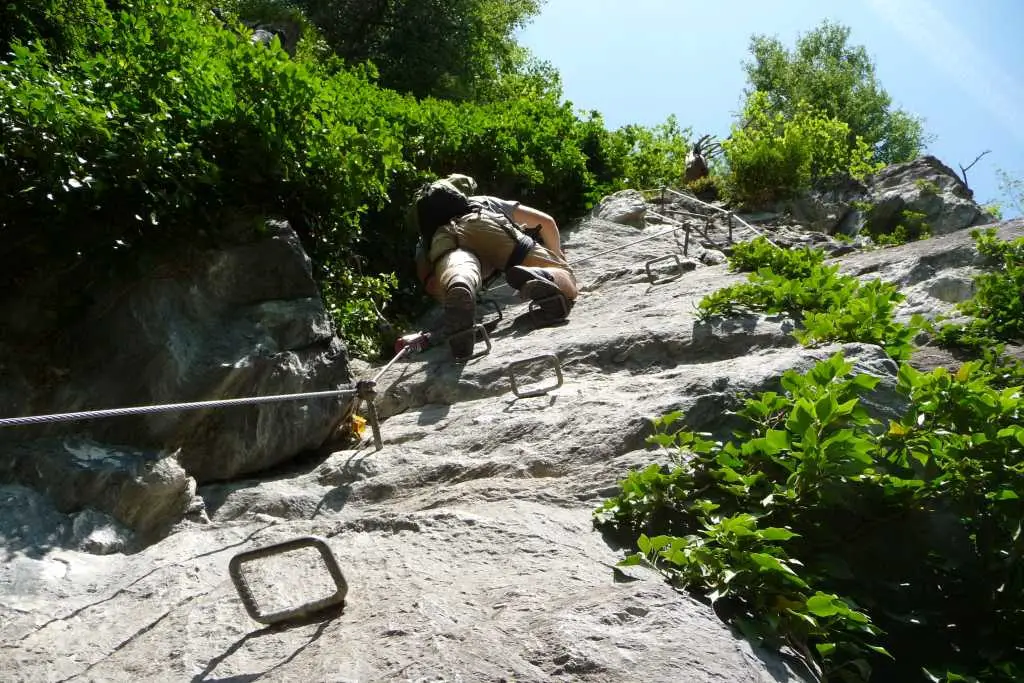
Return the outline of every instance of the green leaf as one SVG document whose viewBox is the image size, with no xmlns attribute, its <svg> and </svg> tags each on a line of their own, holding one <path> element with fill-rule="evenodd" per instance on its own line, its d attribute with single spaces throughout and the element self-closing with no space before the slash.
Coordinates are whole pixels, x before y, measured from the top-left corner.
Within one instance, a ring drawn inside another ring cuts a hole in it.
<svg viewBox="0 0 1024 683">
<path fill-rule="evenodd" d="M 790 441 L 788 431 L 769 429 L 765 436 L 765 442 L 770 450 L 767 451 L 769 455 L 773 455 L 790 448 Z"/>
<path fill-rule="evenodd" d="M 835 643 L 827 642 L 825 643 L 816 643 L 815 646 L 819 654 L 823 657 L 827 657 L 834 653 L 836 649 Z"/>
<path fill-rule="evenodd" d="M 642 553 L 647 554 L 651 551 L 651 543 L 649 537 L 644 534 L 641 534 L 637 541 L 637 546 Z"/>
<path fill-rule="evenodd" d="M 785 528 L 770 527 L 759 530 L 756 535 L 763 540 L 776 541 L 785 541 L 797 536 L 799 535 Z"/>
<path fill-rule="evenodd" d="M 831 616 L 847 611 L 837 606 L 835 597 L 819 592 L 807 599 L 806 606 L 809 611 L 817 616 L 824 617 Z"/>
</svg>

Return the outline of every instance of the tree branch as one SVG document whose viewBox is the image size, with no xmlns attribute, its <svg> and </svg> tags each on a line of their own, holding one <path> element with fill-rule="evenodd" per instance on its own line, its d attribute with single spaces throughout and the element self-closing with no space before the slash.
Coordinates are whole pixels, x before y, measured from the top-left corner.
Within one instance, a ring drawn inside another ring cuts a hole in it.
<svg viewBox="0 0 1024 683">
<path fill-rule="evenodd" d="M 958 164 L 961 170 L 962 178 L 965 185 L 969 188 L 967 177 L 967 171 L 971 168 L 982 158 L 987 154 L 991 153 L 991 150 L 986 150 L 978 155 L 969 165 L 965 167 L 961 164 Z"/>
</svg>

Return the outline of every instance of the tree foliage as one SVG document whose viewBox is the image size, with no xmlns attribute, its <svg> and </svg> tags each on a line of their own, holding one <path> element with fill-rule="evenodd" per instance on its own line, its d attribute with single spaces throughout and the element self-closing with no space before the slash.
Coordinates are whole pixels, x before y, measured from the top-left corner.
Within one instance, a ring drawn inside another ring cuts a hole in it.
<svg viewBox="0 0 1024 683">
<path fill-rule="evenodd" d="M 539 11 L 539 1 L 533 0 L 293 0 L 317 27 L 333 51 L 351 65 L 368 61 L 376 65 L 380 86 L 419 97 L 429 96 L 460 100 L 495 99 L 501 90 L 498 86 L 502 76 L 512 74 L 522 75 L 529 56 L 514 40 L 513 32 Z"/>
<path fill-rule="evenodd" d="M 800 102 L 788 116 L 778 111 L 772 106 L 772 95 L 758 90 L 750 95 L 740 121 L 734 127 L 732 135 L 722 143 L 728 168 L 725 179 L 726 192 L 732 200 L 745 205 L 762 205 L 810 189 L 813 182 L 824 182 L 839 176 L 863 177 L 877 167 L 871 160 L 871 150 L 862 138 L 851 135 L 849 126 L 841 120 L 830 117 L 816 110 L 808 102 Z"/>
<path fill-rule="evenodd" d="M 799 36 L 793 49 L 787 48 L 778 38 L 761 35 L 753 36 L 750 45 L 751 60 L 744 63 L 749 83 L 748 96 L 761 91 L 767 96 L 771 111 L 792 118 L 802 103 L 806 103 L 826 116 L 847 123 L 851 140 L 859 136 L 871 147 L 875 160 L 888 164 L 911 160 L 921 152 L 928 141 L 920 119 L 892 106 L 892 99 L 878 81 L 874 63 L 863 46 L 850 44 L 850 28 L 827 21 L 808 33 Z"/>
<path fill-rule="evenodd" d="M 521 82 L 538 86 L 523 97 L 494 104 L 418 99 L 379 87 L 356 70 L 317 60 L 312 52 L 296 62 L 279 49 L 253 45 L 241 27 L 226 26 L 205 8 L 184 0 L 124 1 L 116 12 L 98 5 L 90 24 L 108 27 L 87 46 L 51 54 L 40 36 L 50 29 L 31 25 L 0 66 L 0 204 L 0 266 L 13 282 L 35 281 L 45 273 L 54 284 L 41 309 L 79 309 L 91 286 L 126 268 L 143 268 L 149 255 L 184 245 L 199 245 L 237 237 L 232 226 L 260 224 L 262 216 L 286 217 L 303 235 L 325 295 L 344 336 L 360 352 L 367 352 L 378 333 L 377 311 L 396 285 L 405 297 L 404 311 L 416 310 L 409 252 L 416 237 L 405 232 L 401 219 L 413 188 L 425 178 L 457 171 L 473 174 L 487 191 L 516 197 L 563 217 L 579 214 L 598 198 L 601 188 L 581 147 L 592 131 L 546 86 L 545 72 L 523 72 Z M 592 151 L 622 165 L 607 136 L 597 135 Z"/>
</svg>

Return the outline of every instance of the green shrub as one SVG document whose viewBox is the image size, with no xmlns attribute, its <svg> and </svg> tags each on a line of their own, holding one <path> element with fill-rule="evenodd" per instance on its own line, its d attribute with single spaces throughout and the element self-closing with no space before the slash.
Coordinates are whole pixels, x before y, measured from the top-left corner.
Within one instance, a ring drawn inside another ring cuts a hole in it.
<svg viewBox="0 0 1024 683">
<path fill-rule="evenodd" d="M 624 126 L 613 133 L 627 151 L 624 162 L 622 181 L 626 186 L 636 189 L 652 189 L 667 185 L 677 185 L 684 176 L 686 157 L 690 149 L 692 130 L 688 128 L 681 128 L 676 117 L 671 114 L 665 122 L 652 127 L 633 125 Z"/>
<path fill-rule="evenodd" d="M 44 49 L 58 61 L 85 57 L 108 39 L 114 18 L 103 0 L 21 0 L 0 4 L 0 59 L 6 59 L 15 41 L 24 45 L 34 42 Z"/>
<path fill-rule="evenodd" d="M 0 64 L 1 179 L 4 187 L 18 188 L 0 198 L 0 224 L 6 247 L 0 255 L 0 266 L 17 281 L 47 270 L 73 294 L 119 267 L 144 267 L 146 255 L 174 244 L 199 244 L 226 238 L 235 216 L 285 216 L 305 235 L 314 259 L 338 273 L 358 234 L 360 213 L 383 199 L 387 179 L 401 161 L 394 135 L 376 114 L 343 105 L 370 85 L 342 72 L 327 80 L 288 59 L 281 50 L 257 47 L 222 27 L 210 13 L 197 13 L 176 0 L 148 3 L 121 2 L 107 40 L 89 57 L 57 66 L 38 43 L 31 47 L 14 42 L 12 59 Z M 348 337 L 364 334 L 361 321 L 343 316 L 339 321 Z M 59 303 L 73 308 L 79 304 L 74 295 Z"/>
<path fill-rule="evenodd" d="M 989 218 L 994 221 L 1003 221 L 1003 210 L 1001 205 L 997 202 L 989 202 L 981 206 L 982 209 Z"/>
<path fill-rule="evenodd" d="M 669 449 L 673 467 L 652 466 L 629 474 L 617 495 L 594 512 L 597 525 L 634 537 L 638 551 L 619 564 L 646 564 L 662 572 L 675 584 L 705 594 L 720 614 L 754 639 L 798 653 L 821 680 L 1015 681 L 1024 674 L 1018 634 L 1024 622 L 1024 570 L 1020 532 L 1024 430 L 1017 419 L 1024 405 L 1019 386 L 995 389 L 996 373 L 981 363 L 968 363 L 954 375 L 942 369 L 926 375 L 902 365 L 897 388 L 910 405 L 901 418 L 881 425 L 866 412 L 861 398 L 879 382 L 875 377 L 851 374 L 852 366 L 839 353 L 802 375 L 789 371 L 781 378 L 781 390 L 749 398 L 738 414 L 747 425 L 729 442 L 672 427 L 680 412 L 658 419 L 650 443 Z"/>
<path fill-rule="evenodd" d="M 947 324 L 940 329 L 937 340 L 946 345 L 977 349 L 982 349 L 1006 342 L 1019 342 L 1024 340 L 1024 302 L 1021 297 L 1024 287 L 1024 237 L 1009 242 L 997 239 L 995 229 L 990 228 L 984 231 L 972 230 L 971 234 L 975 241 L 978 251 L 987 259 L 990 270 L 975 276 L 975 293 L 972 298 L 958 305 L 958 310 L 974 319 L 965 325 Z"/>
<path fill-rule="evenodd" d="M 735 271 L 746 272 L 756 272 L 763 268 L 767 268 L 777 275 L 792 279 L 804 278 L 810 276 L 814 268 L 823 264 L 825 255 L 822 250 L 803 247 L 796 249 L 781 249 L 770 242 L 762 235 L 750 241 L 737 243 L 729 259 L 730 268 Z"/>
<path fill-rule="evenodd" d="M 714 201 L 720 198 L 723 194 L 721 190 L 721 181 L 719 176 L 715 174 L 709 174 L 709 175 L 699 178 L 686 184 L 685 187 L 697 197 L 702 200 L 708 202 Z"/>
<path fill-rule="evenodd" d="M 826 181 L 845 174 L 860 179 L 878 167 L 871 162 L 871 151 L 859 137 L 851 143 L 848 125 L 840 121 L 821 116 L 805 104 L 800 105 L 792 119 L 773 111 L 766 93 L 754 92 L 749 98 L 739 124 L 734 125 L 731 137 L 722 143 L 729 171 L 726 177 L 725 187 L 731 200 L 744 205 L 756 206 L 787 198 L 810 188 L 814 182 Z"/>
<path fill-rule="evenodd" d="M 923 323 L 916 317 L 910 326 L 895 322 L 893 316 L 895 308 L 904 298 L 896 285 L 875 280 L 864 283 L 852 276 L 838 274 L 839 266 L 824 266 L 822 254 L 809 250 L 788 251 L 776 249 L 774 255 L 769 244 L 755 241 L 733 256 L 733 267 L 759 268 L 748 276 L 748 282 L 721 289 L 703 298 L 698 305 L 698 319 L 706 320 L 714 316 L 732 315 L 748 311 L 760 311 L 772 314 L 781 313 L 801 316 L 801 328 L 793 333 L 801 343 L 808 344 L 834 341 L 863 342 L 881 345 L 895 360 L 908 358 L 912 349 L 912 339 Z"/>
<path fill-rule="evenodd" d="M 388 315 L 414 311 L 422 299 L 412 271 L 411 254 L 415 238 L 402 221 L 412 191 L 423 179 L 456 171 L 473 174 L 486 192 L 516 198 L 569 220 L 600 198 L 601 185 L 590 168 L 603 162 L 584 153 L 583 146 L 607 160 L 603 181 L 612 184 L 628 153 L 614 136 L 578 119 L 570 106 L 551 95 L 484 104 L 421 100 L 379 88 L 366 78 L 367 69 L 346 70 L 311 53 L 292 61 L 280 49 L 250 45 L 247 33 L 224 28 L 212 13 L 185 0 L 163 0 L 155 3 L 123 2 L 108 18 L 109 29 L 74 58 L 60 63 L 38 43 L 30 47 L 14 39 L 11 59 L 0 64 L 0 181 L 11 190 L 0 197 L 1 268 L 17 283 L 49 273 L 62 294 L 44 303 L 65 313 L 83 309 L 90 286 L 125 268 L 144 269 L 148 256 L 181 244 L 208 244 L 235 237 L 231 225 L 259 225 L 261 216 L 286 217 L 304 238 L 329 308 L 355 353 L 368 354 L 379 344 L 378 312 L 392 295 L 400 297 Z"/>
</svg>

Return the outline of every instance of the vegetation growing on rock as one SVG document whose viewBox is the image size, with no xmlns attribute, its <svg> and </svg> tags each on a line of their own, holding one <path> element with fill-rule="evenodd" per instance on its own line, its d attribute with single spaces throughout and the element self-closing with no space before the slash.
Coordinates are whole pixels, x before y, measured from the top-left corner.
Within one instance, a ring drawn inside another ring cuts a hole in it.
<svg viewBox="0 0 1024 683">
<path fill-rule="evenodd" d="M 784 250 L 775 247 L 761 237 L 747 245 L 739 245 L 729 262 L 734 269 L 752 271 L 746 283 L 723 288 L 704 298 L 698 305 L 700 319 L 749 311 L 761 311 L 772 314 L 783 313 L 800 317 L 801 328 L 793 333 L 804 344 L 836 341 L 863 342 L 881 345 L 892 358 L 901 360 L 909 357 L 915 332 L 920 328 L 919 321 L 907 326 L 892 319 L 895 308 L 904 298 L 896 285 L 876 279 L 864 283 L 853 276 L 840 274 L 838 265 L 826 266 L 823 252 L 810 249 Z"/>
<path fill-rule="evenodd" d="M 318 280 L 341 332 L 357 353 L 373 355 L 381 339 L 380 310 L 399 323 L 420 310 L 422 300 L 407 259 L 414 236 L 404 221 L 408 196 L 423 179 L 457 170 L 475 176 L 489 191 L 543 207 L 563 221 L 578 216 L 609 191 L 681 183 L 692 132 L 671 116 L 662 124 L 608 130 L 598 112 L 578 113 L 562 97 L 558 73 L 517 46 L 511 32 L 537 12 L 538 3 L 462 0 L 454 5 L 429 0 L 365 7 L 339 0 L 325 3 L 227 0 L 217 12 L 209 0 L 104 3 L 33 0 L 4 6 L 0 70 L 0 177 L 7 188 L 0 210 L 4 244 L 0 267 L 38 294 L 41 320 L 67 320 L 83 309 L 94 286 L 125 270 L 144 269 L 148 254 L 183 244 L 199 246 L 240 238 L 267 215 L 285 217 L 300 231 L 315 262 Z M 738 203 L 790 196 L 839 175 L 860 175 L 876 163 L 917 153 L 919 132 L 901 133 L 863 49 L 850 46 L 846 30 L 825 25 L 802 39 L 797 53 L 779 62 L 776 43 L 755 38 L 749 75 L 753 92 L 723 161 L 704 184 Z M 275 45 L 253 45 L 242 19 L 292 26 L 305 31 L 292 58 Z M 824 106 L 830 75 L 840 74 L 845 115 Z M 826 56 L 819 71 L 796 68 L 812 53 Z M 414 29 L 420 41 L 394 41 Z"/>
<path fill-rule="evenodd" d="M 730 440 L 674 428 L 679 412 L 659 418 L 649 442 L 669 450 L 672 467 L 654 465 L 631 473 L 622 483 L 622 492 L 595 511 L 598 524 L 636 537 L 637 550 L 621 563 L 651 565 L 675 583 L 707 597 L 721 615 L 750 637 L 798 653 L 819 680 L 1016 681 L 1024 674 L 1018 636 L 1024 611 L 1021 536 L 1024 430 L 1018 422 L 1024 403 L 1021 371 L 990 359 L 966 363 L 956 372 L 922 373 L 903 363 L 897 388 L 908 404 L 900 419 L 877 420 L 868 413 L 862 399 L 877 386 L 877 378 L 855 372 L 839 353 L 804 374 L 786 372 L 779 391 L 750 396 L 737 414 L 746 425 Z"/>
</svg>

